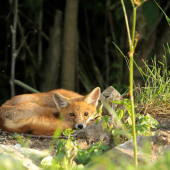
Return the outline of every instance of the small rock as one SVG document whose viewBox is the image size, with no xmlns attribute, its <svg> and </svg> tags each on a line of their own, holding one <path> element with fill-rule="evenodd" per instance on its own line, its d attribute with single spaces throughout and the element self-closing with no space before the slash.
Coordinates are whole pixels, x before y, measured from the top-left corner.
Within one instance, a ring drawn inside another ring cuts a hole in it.
<svg viewBox="0 0 170 170">
<path fill-rule="evenodd" d="M 19 144 L 15 144 L 15 147 L 21 147 L 21 145 Z"/>
</svg>

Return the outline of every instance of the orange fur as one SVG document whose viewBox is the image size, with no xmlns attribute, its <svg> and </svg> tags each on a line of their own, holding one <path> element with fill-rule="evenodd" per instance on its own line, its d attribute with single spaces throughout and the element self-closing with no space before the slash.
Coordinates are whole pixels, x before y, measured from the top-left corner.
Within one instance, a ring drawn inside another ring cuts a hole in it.
<svg viewBox="0 0 170 170">
<path fill-rule="evenodd" d="M 57 128 L 63 130 L 69 128 L 85 128 L 89 120 L 94 118 L 93 117 L 96 112 L 96 108 L 99 96 L 100 96 L 100 88 L 97 87 L 90 93 L 86 96 L 83 96 L 77 93 L 70 91 L 62 89 L 54 90 L 49 92 L 43 93 L 26 94 L 20 95 L 14 97 L 10 100 L 6 101 L 0 108 L 0 127 L 4 130 L 10 132 L 26 133 L 30 133 L 40 135 L 53 135 L 53 134 Z"/>
</svg>

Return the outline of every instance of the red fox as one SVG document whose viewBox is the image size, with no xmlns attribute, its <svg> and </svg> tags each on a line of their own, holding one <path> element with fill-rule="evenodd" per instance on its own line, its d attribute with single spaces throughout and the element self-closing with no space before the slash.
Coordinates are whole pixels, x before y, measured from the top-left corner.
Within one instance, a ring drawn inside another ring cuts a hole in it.
<svg viewBox="0 0 170 170">
<path fill-rule="evenodd" d="M 54 90 L 49 92 L 41 93 L 27 94 L 19 95 L 14 97 L 10 100 L 6 101 L 0 108 L 0 127 L 1 129 L 9 132 L 28 133 L 39 135 L 53 135 L 57 128 L 64 130 L 68 128 L 76 129 L 77 128 L 83 129 L 91 119 L 93 119 L 96 112 L 97 103 L 100 96 L 100 88 L 96 87 L 92 92 L 85 96 L 79 94 L 74 92 L 62 89 Z"/>
</svg>

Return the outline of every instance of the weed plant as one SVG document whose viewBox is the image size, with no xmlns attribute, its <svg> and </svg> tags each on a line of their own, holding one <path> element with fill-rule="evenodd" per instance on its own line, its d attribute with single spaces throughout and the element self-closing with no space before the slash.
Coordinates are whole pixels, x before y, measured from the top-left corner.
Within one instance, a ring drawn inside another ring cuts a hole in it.
<svg viewBox="0 0 170 170">
<path fill-rule="evenodd" d="M 56 155 L 51 159 L 51 157 L 43 159 L 41 162 L 42 167 L 45 169 L 53 169 L 55 168 L 59 170 L 64 170 L 83 169 L 84 167 L 84 165 L 88 164 L 92 159 L 96 157 L 100 157 L 103 154 L 104 150 L 108 149 L 109 147 L 105 145 L 102 144 L 102 141 L 100 141 L 96 144 L 91 145 L 89 148 L 85 149 L 79 149 L 77 142 L 72 140 L 71 134 L 75 132 L 71 129 L 68 129 L 64 131 L 63 134 L 69 138 L 67 139 L 61 139 L 56 142 L 56 147 L 57 147 L 56 151 Z"/>
<path fill-rule="evenodd" d="M 163 62 L 156 61 L 155 57 L 152 61 L 152 65 L 149 65 L 147 62 L 143 61 L 145 65 L 145 71 L 142 70 L 144 69 L 138 68 L 143 78 L 145 83 L 145 87 L 137 87 L 135 90 L 135 102 L 137 105 L 137 111 L 144 114 L 149 113 L 153 115 L 162 114 L 170 114 L 170 76 L 169 78 L 170 73 L 168 70 L 166 59 L 166 56 L 163 56 Z M 168 48 L 169 50 L 169 46 L 167 46 Z"/>
</svg>

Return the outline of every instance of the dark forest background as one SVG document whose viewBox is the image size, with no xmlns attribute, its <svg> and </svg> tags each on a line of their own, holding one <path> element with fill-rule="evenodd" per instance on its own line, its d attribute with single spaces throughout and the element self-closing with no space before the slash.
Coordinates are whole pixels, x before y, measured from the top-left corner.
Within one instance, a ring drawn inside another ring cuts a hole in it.
<svg viewBox="0 0 170 170">
<path fill-rule="evenodd" d="M 127 34 L 122 7 L 120 0 L 29 0 L 18 0 L 18 5 L 16 39 L 16 50 L 17 54 L 15 66 L 15 79 L 19 80 L 32 87 L 42 92 L 59 88 L 63 88 L 76 91 L 82 94 L 86 94 L 98 85 L 103 90 L 109 86 L 113 86 L 121 93 L 128 89 L 129 78 L 128 77 L 128 67 L 125 59 L 112 43 L 113 42 L 119 47 L 126 56 L 128 56 L 128 48 Z M 166 45 L 170 40 L 170 29 L 164 16 L 153 0 L 149 0 L 137 9 L 137 24 L 136 31 L 141 35 L 136 49 L 134 58 L 139 67 L 144 69 L 144 65 L 141 59 L 150 61 L 156 56 L 157 60 L 162 61 L 164 55 L 167 49 Z M 11 31 L 14 24 L 14 6 L 15 0 L 0 0 L 0 105 L 11 97 L 11 88 L 9 82 L 11 78 L 12 35 Z M 157 0 L 156 2 L 162 7 L 168 16 L 170 16 L 170 0 Z M 130 0 L 124 0 L 130 25 L 132 21 L 132 9 Z M 134 80 L 136 84 L 144 85 L 141 77 L 136 67 L 134 67 Z M 15 95 L 31 92 L 15 84 Z M 167 65 L 170 62 L 170 58 L 167 52 Z"/>
</svg>

